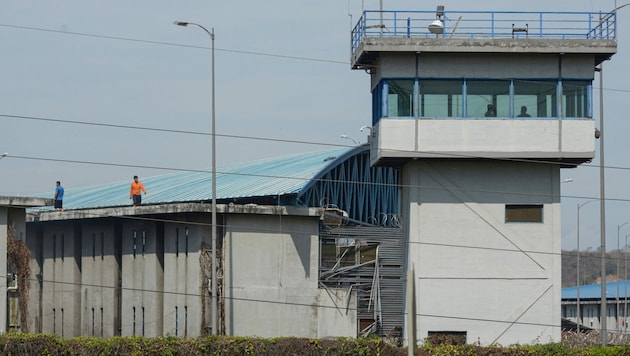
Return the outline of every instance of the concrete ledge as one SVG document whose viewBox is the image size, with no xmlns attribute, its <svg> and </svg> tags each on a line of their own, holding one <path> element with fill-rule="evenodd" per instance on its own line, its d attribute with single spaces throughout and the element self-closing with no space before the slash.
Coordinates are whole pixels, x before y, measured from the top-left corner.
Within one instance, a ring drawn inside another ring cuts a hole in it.
<svg viewBox="0 0 630 356">
<path fill-rule="evenodd" d="M 212 213 L 211 203 L 176 203 L 174 204 L 144 205 L 137 207 L 118 207 L 91 209 L 56 211 L 34 212 L 28 215 L 27 222 L 40 221 L 54 221 L 84 219 L 93 219 L 113 217 L 165 214 L 192 213 Z M 243 214 L 276 215 L 310 216 L 322 218 L 324 213 L 324 208 L 317 208 L 286 206 L 277 206 L 250 204 L 241 205 L 231 204 L 217 204 L 217 213 L 224 214 Z"/>
<path fill-rule="evenodd" d="M 352 55 L 351 62 L 353 68 L 373 64 L 375 52 L 382 52 L 465 53 L 511 53 L 530 54 L 534 53 L 561 54 L 593 54 L 600 61 L 613 55 L 617 52 L 617 41 L 606 39 L 551 39 L 531 38 L 505 39 L 475 38 L 465 39 L 459 38 L 385 37 L 365 37 Z"/>
<path fill-rule="evenodd" d="M 12 196 L 0 196 L 0 206 L 11 207 L 22 207 L 26 208 L 30 207 L 34 207 L 53 206 L 54 204 L 53 199 L 45 198 L 26 197 Z"/>
</svg>

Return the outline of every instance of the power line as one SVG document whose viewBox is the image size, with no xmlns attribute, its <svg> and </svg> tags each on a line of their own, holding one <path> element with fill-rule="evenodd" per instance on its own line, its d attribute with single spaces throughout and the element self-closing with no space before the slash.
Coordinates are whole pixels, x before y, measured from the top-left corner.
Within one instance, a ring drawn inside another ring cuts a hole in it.
<svg viewBox="0 0 630 356">
<path fill-rule="evenodd" d="M 173 294 L 200 297 L 200 294 L 195 293 L 168 291 L 150 289 L 126 287 L 119 288 L 121 287 L 94 284 L 71 282 L 44 280 L 45 283 L 60 284 L 67 284 L 85 287 L 83 286 L 98 288 L 98 287 L 105 288 L 126 290 L 134 292 L 145 292 L 165 294 Z M 539 325 L 554 326 L 550 324 L 520 322 L 517 320 L 507 320 L 469 317 L 465 316 L 432 314 L 416 314 L 419 316 L 466 320 L 488 322 L 531 325 Z M 297 303 L 282 301 L 261 299 L 245 298 L 240 298 L 224 296 L 224 299 L 231 300 L 235 300 L 264 303 L 310 307 L 323 308 L 336 308 L 329 306 L 316 305 L 305 303 Z M 171 221 L 177 223 L 183 223 L 180 221 Z M 356 308 L 349 308 L 352 310 Z"/>
<path fill-rule="evenodd" d="M 192 135 L 211 136 L 211 133 L 195 131 L 172 129 L 116 124 L 99 123 L 84 121 L 48 118 L 31 116 L 4 114 L 0 114 L 0 117 L 15 119 L 39 121 L 69 124 L 103 127 L 138 130 Z M 294 140 L 254 136 L 223 134 L 214 134 L 219 137 L 260 141 L 290 143 L 334 147 L 356 147 L 352 145 L 328 143 L 302 140 Z M 476 155 L 449 153 L 441 153 L 442 155 L 453 158 L 478 159 L 483 159 L 501 161 L 517 162 L 538 163 L 565 166 L 568 164 L 555 161 L 547 160 L 524 159 L 514 158 L 487 157 Z M 435 152 L 414 151 L 395 149 L 391 149 L 392 152 L 407 153 L 433 153 Z M 630 167 L 616 166 L 604 166 L 605 169 L 630 170 Z M 600 168 L 600 165 L 581 164 L 578 166 L 593 168 Z M 6 157 L 19 157 L 10 155 Z"/>
<path fill-rule="evenodd" d="M 0 117 L 28 120 L 49 122 L 81 125 L 103 127 L 126 129 L 160 132 L 182 134 L 205 136 L 212 136 L 212 133 L 206 132 L 171 129 L 138 126 L 117 124 L 98 123 L 85 121 L 58 119 L 31 116 L 27 116 L 4 114 L 0 114 Z M 220 137 L 242 139 L 277 142 L 302 144 L 337 147 L 354 147 L 348 145 L 327 143 L 299 140 L 294 140 L 275 138 L 267 138 L 261 137 L 240 135 L 220 134 L 216 133 L 215 136 Z"/>
<path fill-rule="evenodd" d="M 27 26 L 4 24 L 0 23 L 0 27 L 12 28 L 25 30 L 47 32 L 68 35 L 88 37 L 104 39 L 125 41 L 160 45 L 210 50 L 213 48 L 205 46 L 188 45 L 177 43 L 141 39 L 126 37 L 112 36 L 62 30 L 57 30 Z M 350 65 L 350 61 L 343 61 L 317 58 L 288 55 L 283 55 L 271 53 L 229 49 L 224 49 L 215 47 L 215 51 L 261 56 L 316 62 Z M 619 92 L 630 93 L 630 89 L 606 88 L 602 90 Z M 374 65 L 373 68 L 378 68 L 378 65 Z M 599 89 L 597 86 L 592 88 Z M 529 81 L 533 83 L 538 81 Z M 505 79 L 513 79 L 511 78 L 502 78 Z"/>
<path fill-rule="evenodd" d="M 353 183 L 359 185 L 382 186 L 390 186 L 400 188 L 413 188 L 424 189 L 447 190 L 453 190 L 467 192 L 488 193 L 549 198 L 551 194 L 524 192 L 517 192 L 492 190 L 474 189 L 455 187 L 434 186 L 424 185 L 411 185 L 393 184 L 370 182 L 357 182 L 349 180 L 338 180 L 319 178 L 294 177 L 274 175 L 268 175 L 249 173 L 222 171 L 217 171 L 218 174 L 240 176 L 281 179 L 296 180 L 314 182 L 343 183 Z M 166 171 L 210 173 L 208 170 L 198 169 L 189 169 L 158 166 L 131 164 L 112 163 L 104 162 L 63 159 L 29 156 L 9 155 L 6 158 L 66 163 L 121 167 L 162 170 Z M 555 197 L 563 198 L 586 199 L 597 199 L 596 197 L 588 196 L 566 195 L 552 195 Z M 607 197 L 605 201 L 629 202 L 630 198 L 613 198 Z"/>
<path fill-rule="evenodd" d="M 411 241 L 407 241 L 407 245 L 416 245 L 465 249 L 523 254 L 526 253 L 537 255 L 550 256 L 577 256 L 578 252 L 566 251 L 560 253 L 534 250 L 533 250 L 493 247 L 489 246 L 470 245 L 433 242 Z M 194 221 L 172 220 L 172 219 L 126 215 L 118 216 L 102 213 L 87 212 L 83 215 L 91 219 L 106 218 L 115 218 L 125 220 L 146 221 L 155 222 L 170 223 L 178 225 L 186 225 L 211 227 L 210 223 Z M 223 224 L 216 225 L 222 229 L 229 230 L 265 233 L 276 233 L 280 232 L 288 234 L 310 234 L 300 230 L 265 228 L 251 225 Z M 601 256 L 590 257 L 583 255 L 584 251 L 579 254 L 586 258 L 600 259 Z M 614 261 L 620 260 L 616 257 L 606 257 L 606 259 Z M 623 257 L 621 261 L 630 260 L 630 258 Z M 388 245 L 389 241 L 383 241 L 381 244 Z M 55 212 L 44 212 L 53 214 Z M 281 215 L 276 215 L 281 218 Z M 361 241 L 361 238 L 356 239 Z"/>
<path fill-rule="evenodd" d="M 125 37 L 112 36 L 60 30 L 55 30 L 42 28 L 5 24 L 0 24 L 3 27 L 45 32 L 87 37 L 104 39 L 125 41 L 160 45 L 200 49 L 211 50 L 211 47 L 191 45 L 187 45 L 178 43 L 148 40 Z M 349 65 L 349 61 L 343 61 L 324 59 L 287 55 L 282 55 L 270 53 L 228 49 L 223 49 L 215 47 L 215 51 L 253 55 L 297 60 L 306 61 L 327 63 Z"/>
<path fill-rule="evenodd" d="M 28 278 L 33 283 L 37 283 L 59 285 L 65 285 L 77 287 L 111 289 L 139 293 L 152 293 L 164 295 L 172 295 L 194 297 L 202 297 L 203 293 L 195 293 L 139 288 L 84 283 L 53 280 L 39 280 L 35 278 Z M 552 324 L 528 322 L 520 322 L 516 320 L 506 320 L 448 315 L 432 314 L 416 313 L 416 316 L 452 319 L 506 324 L 539 326 L 560 327 L 558 324 Z M 339 309 L 339 306 L 331 306 L 299 302 L 283 301 L 255 298 L 246 298 L 222 295 L 222 299 L 234 301 L 262 303 L 276 305 L 291 306 L 326 309 Z M 361 310 L 357 307 L 351 307 L 344 304 L 343 310 L 356 311 Z M 0 276 L 0 280 L 8 277 L 4 276 Z M 401 315 L 405 315 L 408 313 L 402 312 Z"/>
</svg>

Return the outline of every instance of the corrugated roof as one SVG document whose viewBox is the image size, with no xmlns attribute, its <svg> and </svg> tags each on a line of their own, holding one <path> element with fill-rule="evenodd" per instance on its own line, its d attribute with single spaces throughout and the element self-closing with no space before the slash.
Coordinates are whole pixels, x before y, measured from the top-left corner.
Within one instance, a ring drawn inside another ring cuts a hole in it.
<svg viewBox="0 0 630 356">
<path fill-rule="evenodd" d="M 606 283 L 606 291 L 607 299 L 626 298 L 630 295 L 630 280 L 619 280 L 621 281 L 609 282 Z M 592 284 L 590 285 L 584 285 L 580 286 L 580 299 L 601 299 L 601 284 Z M 567 287 L 562 289 L 561 297 L 563 300 L 568 299 L 577 299 L 577 287 Z M 617 291 L 620 294 L 617 296 Z"/>
<path fill-rule="evenodd" d="M 311 181 L 318 178 L 341 162 L 350 155 L 364 151 L 367 146 L 360 146 L 351 148 L 345 147 L 291 155 L 283 157 L 217 167 L 217 200 L 236 198 L 271 196 L 299 193 L 308 186 Z M 140 177 L 148 193 L 142 197 L 143 204 L 155 204 L 185 202 L 212 201 L 212 180 L 210 168 L 194 172 L 186 171 L 151 177 Z M 126 206 L 131 205 L 129 194 L 131 176 L 129 180 L 95 186 L 79 188 L 65 187 L 63 206 L 65 210 Z M 50 192 L 36 196 L 49 197 Z"/>
</svg>

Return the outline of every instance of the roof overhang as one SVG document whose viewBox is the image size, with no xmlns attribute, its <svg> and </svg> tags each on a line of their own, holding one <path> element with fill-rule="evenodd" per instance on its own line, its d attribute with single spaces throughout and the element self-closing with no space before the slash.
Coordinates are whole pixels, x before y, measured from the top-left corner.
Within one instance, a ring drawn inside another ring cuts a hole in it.
<svg viewBox="0 0 630 356">
<path fill-rule="evenodd" d="M 53 199 L 45 198 L 26 197 L 14 196 L 0 196 L 0 207 L 7 207 L 28 208 L 35 207 L 52 206 L 54 203 Z"/>
<path fill-rule="evenodd" d="M 527 55 L 536 54 L 555 54 L 559 55 L 572 54 L 593 56 L 595 66 L 611 58 L 617 51 L 617 41 L 613 39 L 538 39 L 534 38 L 526 39 L 463 38 L 447 38 L 365 37 L 353 53 L 351 57 L 351 64 L 353 69 L 366 69 L 376 65 L 376 60 L 382 53 L 391 52 L 418 53 L 474 54 L 483 53 L 503 53 Z"/>
</svg>

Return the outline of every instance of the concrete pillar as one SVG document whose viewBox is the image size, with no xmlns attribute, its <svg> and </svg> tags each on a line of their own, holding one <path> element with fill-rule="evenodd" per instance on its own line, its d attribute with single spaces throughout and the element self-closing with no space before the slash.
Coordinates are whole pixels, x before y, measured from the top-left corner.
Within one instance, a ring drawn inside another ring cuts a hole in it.
<svg viewBox="0 0 630 356">
<path fill-rule="evenodd" d="M 10 209 L 5 207 L 0 207 L 0 334 L 5 334 L 7 327 L 7 283 L 6 279 L 7 273 L 7 244 L 9 224 L 8 214 Z"/>
</svg>

